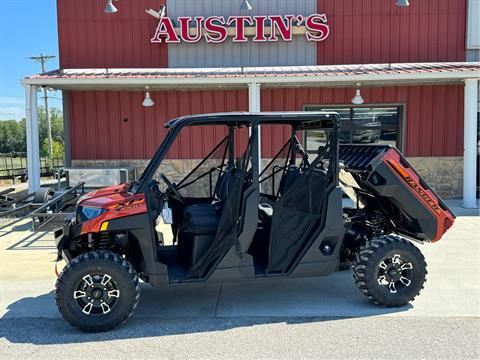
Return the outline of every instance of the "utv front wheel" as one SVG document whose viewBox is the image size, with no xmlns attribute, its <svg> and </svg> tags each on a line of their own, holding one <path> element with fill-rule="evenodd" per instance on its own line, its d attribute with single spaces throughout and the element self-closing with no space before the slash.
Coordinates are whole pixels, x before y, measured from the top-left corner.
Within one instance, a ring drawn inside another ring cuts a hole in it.
<svg viewBox="0 0 480 360">
<path fill-rule="evenodd" d="M 362 246 L 356 254 L 353 263 L 353 273 L 356 284 L 362 293 L 369 298 L 372 303 L 389 307 L 396 307 L 404 305 L 413 300 L 420 292 L 423 287 L 426 277 L 427 272 L 425 259 L 420 250 L 409 241 L 396 236 L 381 236 L 368 241 L 364 246 Z"/>
<path fill-rule="evenodd" d="M 108 251 L 94 251 L 85 253 L 74 259 L 65 267 L 56 283 L 56 302 L 59 310 L 65 319 L 72 325 L 82 330 L 90 332 L 97 332 L 110 330 L 124 323 L 131 315 L 138 304 L 140 293 L 138 276 L 130 263 L 118 255 Z"/>
</svg>

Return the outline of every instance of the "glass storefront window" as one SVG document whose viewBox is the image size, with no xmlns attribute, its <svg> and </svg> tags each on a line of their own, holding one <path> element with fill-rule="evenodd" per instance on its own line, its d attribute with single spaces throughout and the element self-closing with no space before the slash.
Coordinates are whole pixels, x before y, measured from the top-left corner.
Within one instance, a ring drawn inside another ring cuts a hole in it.
<svg viewBox="0 0 480 360">
<path fill-rule="evenodd" d="M 331 108 L 307 107 L 306 111 L 334 111 L 339 113 L 341 120 L 339 137 L 341 143 L 368 144 L 383 144 L 395 146 L 400 149 L 400 107 L 368 107 L 346 108 Z M 326 135 L 324 131 L 306 131 L 305 138 L 307 151 L 312 152 L 317 151 L 318 147 L 325 145 Z"/>
</svg>

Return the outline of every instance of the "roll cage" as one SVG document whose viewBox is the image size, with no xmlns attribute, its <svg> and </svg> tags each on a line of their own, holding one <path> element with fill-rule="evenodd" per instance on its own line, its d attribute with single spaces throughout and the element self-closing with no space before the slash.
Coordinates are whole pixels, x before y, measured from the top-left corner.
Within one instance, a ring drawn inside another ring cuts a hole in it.
<svg viewBox="0 0 480 360">
<path fill-rule="evenodd" d="M 232 129 L 246 127 L 250 129 L 250 133 L 258 131 L 258 127 L 262 125 L 290 125 L 292 128 L 292 141 L 298 131 L 313 129 L 320 130 L 324 130 L 329 133 L 330 140 L 328 146 L 331 147 L 329 163 L 330 172 L 333 177 L 333 183 L 338 186 L 339 137 L 338 130 L 340 118 L 338 114 L 334 112 L 286 112 L 256 113 L 240 112 L 238 113 L 222 113 L 188 116 L 177 118 L 166 123 L 165 126 L 169 131 L 166 137 L 152 158 L 139 180 L 132 185 L 130 191 L 135 194 L 144 192 L 173 143 L 183 128 L 189 126 L 214 125 L 225 125 L 229 127 L 230 131 L 229 137 L 232 137 Z M 259 160 L 259 149 L 261 145 L 258 138 L 252 140 L 251 148 L 252 154 L 252 165 L 253 175 L 257 180 L 260 175 L 259 171 L 260 167 Z M 291 148 L 289 151 L 292 155 L 291 160 L 293 161 L 295 149 Z M 231 141 L 229 146 L 233 148 L 233 141 Z M 230 155 L 232 152 L 232 148 L 230 148 Z M 299 144 L 298 138 L 296 141 Z"/>
</svg>

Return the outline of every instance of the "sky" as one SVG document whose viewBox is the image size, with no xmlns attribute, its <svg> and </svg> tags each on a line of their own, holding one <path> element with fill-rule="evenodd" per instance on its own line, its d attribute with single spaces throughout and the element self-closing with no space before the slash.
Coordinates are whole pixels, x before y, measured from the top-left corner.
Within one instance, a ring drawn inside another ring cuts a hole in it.
<svg viewBox="0 0 480 360">
<path fill-rule="evenodd" d="M 18 120 L 25 116 L 24 106 L 24 90 L 19 81 L 23 77 L 40 72 L 40 64 L 26 58 L 38 55 L 41 53 L 58 56 L 58 45 L 56 11 L 56 0 L 0 0 L 0 120 L 13 119 Z M 58 69 L 58 58 L 46 63 L 47 70 Z M 52 98 L 49 102 L 50 106 L 61 108 L 61 100 Z M 49 92 L 52 97 L 61 98 L 61 92 Z M 43 104 L 42 94 L 38 96 L 39 105 Z"/>
</svg>

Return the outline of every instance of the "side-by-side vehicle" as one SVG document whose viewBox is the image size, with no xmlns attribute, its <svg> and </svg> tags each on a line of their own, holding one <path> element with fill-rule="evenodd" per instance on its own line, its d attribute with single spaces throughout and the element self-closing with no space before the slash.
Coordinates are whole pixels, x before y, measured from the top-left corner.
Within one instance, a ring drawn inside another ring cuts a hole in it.
<svg viewBox="0 0 480 360">
<path fill-rule="evenodd" d="M 125 322 L 137 306 L 140 294 L 139 279 L 157 287 L 196 283 L 209 284 L 213 283 L 308 277 L 327 275 L 348 264 L 352 265 L 355 282 L 361 291 L 374 303 L 385 306 L 402 306 L 415 298 L 423 287 L 427 271 L 424 257 L 413 242 L 437 242 L 454 222 L 454 215 L 395 147 L 378 144 L 339 144 L 339 114 L 324 112 L 303 112 L 299 113 L 229 113 L 188 116 L 169 121 L 167 135 L 138 181 L 94 191 L 79 199 L 75 216 L 55 233 L 59 257 L 68 261 L 56 284 L 56 302 L 61 313 L 70 324 L 86 331 L 106 331 Z M 186 135 L 192 126 L 202 126 L 202 133 L 212 148 L 198 150 L 198 160 L 182 160 L 181 147 L 192 146 Z M 259 126 L 275 135 L 268 160 L 260 156 Z M 305 131 L 316 131 L 318 143 L 314 152 L 307 152 L 302 145 Z"/>
</svg>

